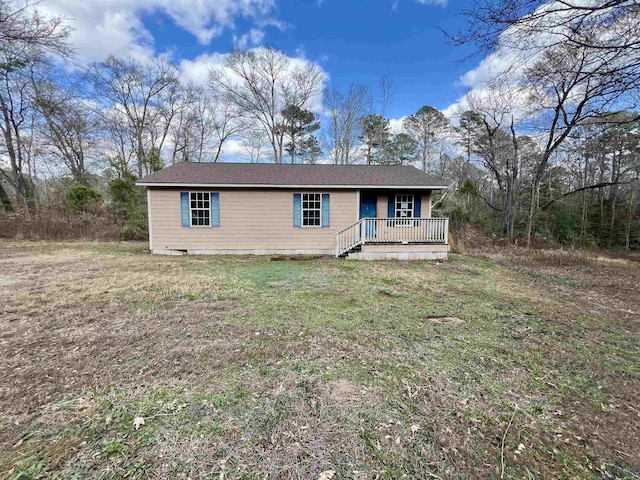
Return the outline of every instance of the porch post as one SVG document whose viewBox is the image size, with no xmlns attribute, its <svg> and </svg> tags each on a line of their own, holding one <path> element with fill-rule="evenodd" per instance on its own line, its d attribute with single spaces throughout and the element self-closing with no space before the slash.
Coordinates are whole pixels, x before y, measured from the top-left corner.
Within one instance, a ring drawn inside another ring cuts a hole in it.
<svg viewBox="0 0 640 480">
<path fill-rule="evenodd" d="M 448 245 L 448 236 L 449 222 L 449 218 L 445 218 L 445 225 L 444 240 L 444 244 L 447 245 Z"/>
</svg>

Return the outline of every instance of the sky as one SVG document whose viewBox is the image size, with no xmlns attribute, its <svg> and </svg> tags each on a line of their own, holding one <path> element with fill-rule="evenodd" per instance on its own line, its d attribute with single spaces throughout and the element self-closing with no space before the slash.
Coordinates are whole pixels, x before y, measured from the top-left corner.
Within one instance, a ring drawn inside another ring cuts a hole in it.
<svg viewBox="0 0 640 480">
<path fill-rule="evenodd" d="M 453 47 L 442 30 L 453 33 L 465 27 L 462 11 L 472 0 L 90 0 L 45 0 L 38 5 L 48 13 L 65 16 L 69 25 L 74 29 L 71 39 L 81 61 L 99 61 L 111 54 L 144 58 L 169 53 L 188 79 L 204 82 L 209 66 L 222 63 L 225 54 L 235 48 L 251 48 L 261 45 L 272 46 L 292 57 L 316 63 L 327 73 L 326 86 L 343 88 L 352 83 L 366 83 L 376 91 L 381 75 L 391 75 L 395 90 L 387 116 L 396 121 L 426 105 L 449 111 L 473 85 L 480 58 L 462 61 L 473 52 L 472 47 Z"/>
</svg>

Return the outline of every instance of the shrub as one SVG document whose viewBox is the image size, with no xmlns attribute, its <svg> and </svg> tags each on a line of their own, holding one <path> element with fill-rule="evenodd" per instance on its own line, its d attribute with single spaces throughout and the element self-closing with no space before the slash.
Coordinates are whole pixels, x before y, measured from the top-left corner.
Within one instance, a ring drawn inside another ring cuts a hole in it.
<svg viewBox="0 0 640 480">
<path fill-rule="evenodd" d="M 109 184 L 109 193 L 112 201 L 111 208 L 112 212 L 120 216 L 124 219 L 124 223 L 121 233 L 122 240 L 138 240 L 147 238 L 147 221 L 146 198 L 144 189 L 135 186 L 136 178 L 134 175 L 128 172 L 124 172 L 121 177 L 113 180 Z"/>
<path fill-rule="evenodd" d="M 588 233 L 579 237 L 579 243 L 580 247 L 588 249 L 592 249 L 596 247 L 597 245 L 597 240 L 594 236 L 594 235 Z"/>
<path fill-rule="evenodd" d="M 0 214 L 0 238 L 39 240 L 74 240 L 111 241 L 119 239 L 123 223 L 122 218 L 109 212 L 99 203 L 88 204 L 84 213 L 74 213 L 63 196 L 58 194 L 47 207 L 26 209 L 28 208 L 21 208 L 12 213 Z"/>
<path fill-rule="evenodd" d="M 77 214 L 86 212 L 89 207 L 98 204 L 102 199 L 101 195 L 98 192 L 91 188 L 80 184 L 74 184 L 68 191 L 66 195 L 67 202 L 72 212 Z"/>
</svg>

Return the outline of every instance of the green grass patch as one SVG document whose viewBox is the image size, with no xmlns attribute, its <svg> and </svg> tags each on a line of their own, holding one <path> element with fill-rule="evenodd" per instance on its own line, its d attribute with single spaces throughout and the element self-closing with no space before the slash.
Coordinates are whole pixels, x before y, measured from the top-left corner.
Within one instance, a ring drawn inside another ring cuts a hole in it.
<svg viewBox="0 0 640 480">
<path fill-rule="evenodd" d="M 640 379 L 640 340 L 630 323 L 600 314 L 577 313 L 570 299 L 553 297 L 544 286 L 563 286 L 583 293 L 587 285 L 519 264 L 516 269 L 482 258 L 452 255 L 448 262 L 354 262 L 323 258 L 306 261 L 242 257 L 154 257 L 135 245 L 88 245 L 33 250 L 35 268 L 23 260 L 6 268 L 40 280 L 38 292 L 17 291 L 14 304 L 0 318 L 8 332 L 5 364 L 16 401 L 2 406 L 12 417 L 1 422 L 0 440 L 11 447 L 0 455 L 1 478 L 318 478 L 322 471 L 335 470 L 337 478 L 498 478 L 505 451 L 505 478 L 580 478 L 616 461 L 593 431 L 613 442 L 611 432 L 590 421 L 626 419 L 624 438 L 632 438 L 640 423 L 624 400 L 638 390 Z M 81 255 L 83 266 L 48 280 L 40 271 L 66 259 L 67 249 Z M 637 454 L 617 437 L 617 449 L 631 456 L 630 469 Z M 34 391 L 28 390 L 14 366 L 24 367 Z M 27 370 L 29 364 L 47 368 Z"/>
</svg>

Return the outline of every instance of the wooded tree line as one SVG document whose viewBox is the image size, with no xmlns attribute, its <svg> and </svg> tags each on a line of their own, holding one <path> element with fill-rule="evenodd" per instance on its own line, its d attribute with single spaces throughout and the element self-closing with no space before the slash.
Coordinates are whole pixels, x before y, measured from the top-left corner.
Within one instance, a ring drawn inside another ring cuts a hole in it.
<svg viewBox="0 0 640 480">
<path fill-rule="evenodd" d="M 356 83 L 344 89 L 324 88 L 325 74 L 317 64 L 291 58 L 271 47 L 231 52 L 223 64 L 210 68 L 205 86 L 185 82 L 168 56 L 146 61 L 114 57 L 79 68 L 68 41 L 69 31 L 62 18 L 44 18 L 33 4 L 0 0 L 0 201 L 5 212 L 45 204 L 52 191 L 62 191 L 76 205 L 105 198 L 119 214 L 126 216 L 130 228 L 144 230 L 144 196 L 134 187 L 135 179 L 175 162 L 220 161 L 226 150 L 251 162 L 409 164 L 444 177 L 453 187 L 435 206 L 456 220 L 476 223 L 507 238 L 542 236 L 565 242 L 606 247 L 629 247 L 638 244 L 639 148 L 640 125 L 638 121 L 640 20 L 637 2 L 595 2 L 588 6 L 529 0 L 481 0 L 468 12 L 470 28 L 453 37 L 454 43 L 475 43 L 489 56 L 498 51 L 510 60 L 508 68 L 499 69 L 480 91 L 468 94 L 459 111 L 449 118 L 432 106 L 423 106 L 393 130 L 388 115 L 395 88 L 389 75 L 381 78 L 377 90 Z"/>
<path fill-rule="evenodd" d="M 44 194 L 55 182 L 64 189 L 74 185 L 95 188 L 109 180 L 138 178 L 176 162 L 218 162 L 227 148 L 235 158 L 282 163 L 312 163 L 332 160 L 337 163 L 353 163 L 363 159 L 363 143 L 368 145 L 367 163 L 412 160 L 413 148 L 403 134 L 394 135 L 381 123 L 391 98 L 392 83 L 388 76 L 380 81 L 381 115 L 374 114 L 374 95 L 368 87 L 355 84 L 346 91 L 323 89 L 325 74 L 317 64 L 289 57 L 273 48 L 264 47 L 230 52 L 223 64 L 210 68 L 205 86 L 185 82 L 171 58 L 160 56 L 147 61 L 113 57 L 84 66 L 78 66 L 68 41 L 70 30 L 61 18 L 46 18 L 38 12 L 37 5 L 27 2 L 0 0 L 0 106 L 3 115 L 0 124 L 3 135 L 0 169 L 0 197 L 4 211 L 19 207 L 34 207 L 45 202 Z M 319 112 L 323 98 L 327 106 L 327 127 L 321 130 Z M 368 131 L 372 126 L 381 130 L 374 133 Z"/>
<path fill-rule="evenodd" d="M 468 29 L 452 36 L 453 43 L 477 45 L 485 60 L 497 70 L 478 92 L 467 96 L 467 104 L 484 131 L 482 163 L 499 189 L 502 232 L 510 237 L 523 225 L 527 244 L 536 232 L 565 241 L 579 241 L 604 247 L 638 245 L 638 101 L 640 97 L 640 3 L 636 0 L 622 0 L 589 2 L 525 0 L 477 0 L 466 13 L 469 20 Z M 496 145 L 505 132 L 510 148 L 496 150 Z M 489 199 L 490 208 L 496 208 L 495 202 Z"/>
</svg>

